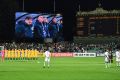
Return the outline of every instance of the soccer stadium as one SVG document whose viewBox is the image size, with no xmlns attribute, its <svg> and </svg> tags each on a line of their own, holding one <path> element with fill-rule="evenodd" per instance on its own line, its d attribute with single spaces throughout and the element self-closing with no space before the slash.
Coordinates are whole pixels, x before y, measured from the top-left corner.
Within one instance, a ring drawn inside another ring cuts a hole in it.
<svg viewBox="0 0 120 80">
<path fill-rule="evenodd" d="M 118 0 L 72 0 L 33 0 L 35 1 L 29 0 L 0 0 L 0 79 L 3 80 L 120 80 L 120 9 L 119 5 L 120 1 Z"/>
</svg>

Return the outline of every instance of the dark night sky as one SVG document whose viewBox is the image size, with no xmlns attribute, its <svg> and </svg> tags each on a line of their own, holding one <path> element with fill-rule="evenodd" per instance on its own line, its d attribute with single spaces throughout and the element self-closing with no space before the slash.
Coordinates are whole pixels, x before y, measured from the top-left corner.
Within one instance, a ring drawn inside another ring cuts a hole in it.
<svg viewBox="0 0 120 80">
<path fill-rule="evenodd" d="M 60 0 L 56 0 L 56 13 L 61 13 L 63 15 L 64 27 L 64 33 L 66 40 L 72 40 L 73 32 L 76 22 L 76 16 L 75 18 L 76 13 L 78 10 L 78 6 L 80 3 L 81 7 L 81 11 L 88 11 L 95 10 L 96 6 L 97 8 L 98 6 L 99 1 L 101 2 L 101 6 L 105 9 L 109 10 L 116 9 L 120 9 L 119 4 L 120 6 L 120 0 Z M 14 38 L 14 30 L 15 24 L 14 26 L 15 19 L 14 21 L 15 17 L 15 12 L 19 11 L 23 11 L 22 8 L 22 0 L 0 0 L 0 33 L 1 39 L 10 40 Z M 49 13 L 53 13 L 53 0 L 25 0 L 25 4 L 23 5 L 25 5 L 24 10 L 26 12 L 40 12 Z"/>
</svg>

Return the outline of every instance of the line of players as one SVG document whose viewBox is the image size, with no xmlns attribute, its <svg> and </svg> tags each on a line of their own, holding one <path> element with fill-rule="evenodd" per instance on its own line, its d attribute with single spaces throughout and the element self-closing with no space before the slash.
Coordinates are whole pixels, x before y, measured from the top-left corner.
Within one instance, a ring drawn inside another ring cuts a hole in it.
<svg viewBox="0 0 120 80">
<path fill-rule="evenodd" d="M 47 65 L 49 69 L 50 64 L 50 60 L 51 54 L 49 50 L 50 49 L 45 49 L 47 50 L 43 53 L 41 53 L 43 55 L 39 55 L 40 53 L 39 51 L 35 49 L 36 50 L 31 49 L 33 50 L 25 49 L 27 50 L 21 49 L 20 49 L 16 50 L 18 49 L 6 50 L 7 49 L 1 51 L 2 55 L 1 54 L 2 58 L 2 63 L 4 60 L 4 58 L 7 58 L 8 60 L 13 59 L 11 60 L 16 59 L 14 60 L 18 59 L 25 60 L 25 58 L 30 59 L 36 58 L 35 59 L 37 60 L 38 57 L 45 57 L 44 62 L 43 68 L 44 66 L 44 69 L 46 65 Z"/>
<path fill-rule="evenodd" d="M 22 50 L 18 49 L 20 50 L 13 49 L 11 50 L 4 50 L 4 53 L 2 50 L 2 61 L 4 61 L 4 58 L 9 58 L 7 59 L 13 58 L 11 59 L 18 58 L 37 58 L 39 53 L 39 51 L 35 50 L 31 50 L 25 49 L 27 50 L 20 49 Z M 113 58 L 112 54 L 110 54 L 109 50 L 106 50 L 105 55 L 104 53 L 105 57 L 105 66 L 106 68 L 110 67 L 112 62 L 113 62 Z M 44 54 L 45 58 L 44 63 L 44 68 L 47 63 L 48 67 L 49 67 L 50 61 L 50 50 L 49 52 L 48 48 Z M 117 50 L 116 53 L 116 65 L 119 66 L 120 66 L 120 50 Z"/>
<path fill-rule="evenodd" d="M 110 67 L 112 62 L 113 62 L 113 56 L 110 52 L 109 50 L 106 50 L 105 54 L 104 52 L 105 60 L 105 67 L 108 68 Z M 120 66 L 120 50 L 117 50 L 116 53 L 115 57 L 116 55 L 116 65 L 117 67 Z"/>
<path fill-rule="evenodd" d="M 22 49 L 15 49 L 9 50 L 11 49 L 8 50 L 6 49 L 2 51 L 2 61 L 4 61 L 4 57 L 5 58 L 9 60 L 13 59 L 11 60 L 21 58 L 22 60 L 26 58 L 31 59 L 39 57 L 38 56 L 39 53 L 40 55 L 40 52 L 39 51 L 35 49 L 34 51 L 34 49 L 30 50 L 31 49 L 24 49 L 26 50 Z"/>
</svg>

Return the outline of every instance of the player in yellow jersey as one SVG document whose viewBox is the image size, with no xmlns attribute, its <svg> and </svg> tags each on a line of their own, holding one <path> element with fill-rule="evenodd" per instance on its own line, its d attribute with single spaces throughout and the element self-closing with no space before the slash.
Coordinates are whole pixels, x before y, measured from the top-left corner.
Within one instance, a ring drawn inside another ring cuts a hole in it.
<svg viewBox="0 0 120 80">
<path fill-rule="evenodd" d="M 33 49 L 31 49 L 30 52 L 30 60 L 33 60 Z"/>
<path fill-rule="evenodd" d="M 15 57 L 14 55 L 16 61 L 17 59 L 17 50 L 15 48 L 14 51 Z"/>
<path fill-rule="evenodd" d="M 21 53 L 22 60 L 24 60 L 25 53 L 23 48 L 21 51 L 22 55 Z"/>
<path fill-rule="evenodd" d="M 8 59 L 8 51 L 9 50 L 5 49 L 5 58 Z"/>
<path fill-rule="evenodd" d="M 18 56 L 18 60 L 20 60 L 20 49 L 17 50 L 17 56 L 18 54 L 17 58 Z"/>
<path fill-rule="evenodd" d="M 20 49 L 20 60 L 22 60 L 22 49 Z"/>
<path fill-rule="evenodd" d="M 35 60 L 37 60 L 38 54 L 37 48 L 36 50 L 35 48 L 34 53 Z"/>
<path fill-rule="evenodd" d="M 29 61 L 30 57 L 30 49 L 28 49 L 27 58 Z"/>
<path fill-rule="evenodd" d="M 11 52 L 11 59 L 14 60 L 14 49 L 12 49 Z"/>
<path fill-rule="evenodd" d="M 35 57 L 35 53 L 33 48 L 32 50 L 32 59 L 33 61 Z"/>
<path fill-rule="evenodd" d="M 27 60 L 28 52 L 27 48 L 26 50 L 25 48 L 25 60 Z"/>
<path fill-rule="evenodd" d="M 10 60 L 11 54 L 10 53 L 10 49 L 8 49 L 8 60 Z"/>
</svg>

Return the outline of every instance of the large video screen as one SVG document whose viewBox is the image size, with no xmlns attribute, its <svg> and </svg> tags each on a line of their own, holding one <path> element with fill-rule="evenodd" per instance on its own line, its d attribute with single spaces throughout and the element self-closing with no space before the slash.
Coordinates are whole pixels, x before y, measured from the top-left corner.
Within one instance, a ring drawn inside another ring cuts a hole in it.
<svg viewBox="0 0 120 80">
<path fill-rule="evenodd" d="M 63 40 L 63 18 L 61 14 L 54 14 L 40 13 L 36 13 L 20 12 L 16 12 L 15 17 L 16 15 L 15 19 L 16 17 L 15 30 L 15 34 L 17 39 L 24 39 L 22 38 L 31 39 L 38 39 L 42 40 L 40 39 L 50 38 L 58 40 L 58 41 Z"/>
</svg>

